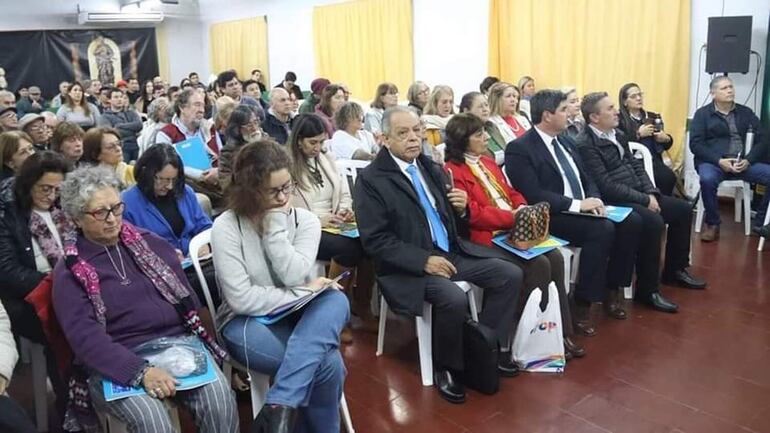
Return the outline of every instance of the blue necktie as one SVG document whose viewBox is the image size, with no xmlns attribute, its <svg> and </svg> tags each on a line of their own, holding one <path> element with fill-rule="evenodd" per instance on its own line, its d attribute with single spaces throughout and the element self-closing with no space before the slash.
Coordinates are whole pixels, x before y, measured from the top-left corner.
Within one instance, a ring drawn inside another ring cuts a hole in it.
<svg viewBox="0 0 770 433">
<path fill-rule="evenodd" d="M 561 147 L 560 143 L 554 138 L 551 143 L 554 148 L 557 159 L 563 170 L 569 184 L 572 190 L 574 199 L 581 200 L 584 198 L 582 192 L 580 183 L 567 157 Z"/>
<path fill-rule="evenodd" d="M 434 244 L 443 251 L 449 252 L 449 242 L 446 229 L 436 209 L 431 204 L 427 194 L 418 175 L 416 165 L 413 164 L 408 166 L 406 170 L 410 175 L 412 183 L 417 193 L 420 203 L 423 208 L 430 225 L 431 233 Z"/>
</svg>

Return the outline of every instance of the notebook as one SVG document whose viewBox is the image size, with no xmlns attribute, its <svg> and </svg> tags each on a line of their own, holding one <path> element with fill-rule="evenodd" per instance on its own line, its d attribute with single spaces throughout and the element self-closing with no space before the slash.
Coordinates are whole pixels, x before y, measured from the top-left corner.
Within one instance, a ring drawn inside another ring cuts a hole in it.
<svg viewBox="0 0 770 433">
<path fill-rule="evenodd" d="M 175 149 L 180 156 L 184 165 L 185 174 L 190 177 L 198 180 L 204 172 L 212 168 L 211 161 L 205 145 L 202 139 L 197 135 L 191 138 L 174 144 Z"/>
</svg>

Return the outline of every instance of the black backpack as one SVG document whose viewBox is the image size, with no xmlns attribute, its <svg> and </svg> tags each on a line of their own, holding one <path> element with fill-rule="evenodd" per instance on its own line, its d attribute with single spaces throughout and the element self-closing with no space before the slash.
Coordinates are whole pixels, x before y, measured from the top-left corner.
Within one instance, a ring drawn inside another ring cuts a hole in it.
<svg viewBox="0 0 770 433">
<path fill-rule="evenodd" d="M 463 383 L 468 387 L 484 394 L 493 395 L 499 390 L 498 356 L 499 352 L 498 339 L 494 330 L 482 324 L 471 320 L 465 322 L 463 333 L 464 345 L 464 362 Z"/>
</svg>

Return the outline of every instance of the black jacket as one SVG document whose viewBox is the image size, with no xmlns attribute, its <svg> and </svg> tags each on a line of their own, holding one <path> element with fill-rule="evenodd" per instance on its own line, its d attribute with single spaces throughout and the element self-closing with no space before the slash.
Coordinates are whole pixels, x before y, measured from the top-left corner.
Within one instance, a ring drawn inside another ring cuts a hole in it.
<svg viewBox="0 0 770 433">
<path fill-rule="evenodd" d="M 539 134 L 533 127 L 522 136 L 508 144 L 505 154 L 505 170 L 513 187 L 524 195 L 528 203 L 549 202 L 552 215 L 568 210 L 573 200 L 564 195 L 564 182 L 560 171 L 556 163 Z M 572 139 L 565 136 L 559 136 L 558 140 L 564 145 L 577 166 L 585 197 L 601 198 L 601 194 L 592 179 L 587 175 L 581 158 Z"/>
<path fill-rule="evenodd" d="M 283 123 L 270 112 L 266 112 L 266 117 L 261 126 L 262 130 L 280 144 L 287 144 L 291 126 L 291 120 L 287 123 Z"/>
<path fill-rule="evenodd" d="M 690 148 L 694 156 L 696 166 L 704 161 L 718 166 L 719 159 L 725 157 L 729 150 L 730 134 L 728 123 L 716 110 L 713 102 L 698 109 L 695 114 L 690 124 Z M 767 162 L 768 156 L 767 143 L 764 142 L 759 120 L 750 108 L 739 104 L 735 104 L 734 112 L 737 130 L 745 146 L 746 133 L 750 125 L 754 133 L 753 147 L 746 157 L 752 164 L 758 162 Z"/>
<path fill-rule="evenodd" d="M 584 131 L 578 137 L 578 149 L 588 174 L 598 187 L 603 199 L 609 203 L 636 203 L 645 206 L 649 205 L 649 194 L 659 195 L 659 191 L 654 187 L 645 170 L 642 160 L 635 158 L 630 150 L 627 137 L 620 130 L 616 130 L 616 139 L 625 151 L 622 157 L 617 147 L 609 140 L 598 137 L 590 127 L 586 127 Z"/>
<path fill-rule="evenodd" d="M 391 309 L 397 313 L 418 316 L 422 314 L 422 307 L 425 297 L 425 276 L 424 267 L 429 256 L 435 255 L 429 224 L 412 184 L 402 172 L 388 150 L 384 150 L 358 175 L 354 189 L 354 208 L 363 249 L 375 262 L 379 285 Z M 463 219 L 456 218 L 455 213 L 444 192 L 443 172 L 440 166 L 421 154 L 418 159 L 427 184 L 436 201 L 436 207 L 447 230 L 451 252 L 482 258 L 500 256 L 486 247 L 473 244 L 459 237 L 458 229 L 467 234 L 467 220 L 470 215 L 467 209 Z"/>
<path fill-rule="evenodd" d="M 32 244 L 32 237 L 29 227 L 29 217 L 22 214 L 17 205 L 13 192 L 13 187 L 15 179 L 11 178 L 0 183 L 0 298 L 5 303 L 22 301 L 25 296 L 40 283 L 45 274 L 37 271 Z"/>
</svg>

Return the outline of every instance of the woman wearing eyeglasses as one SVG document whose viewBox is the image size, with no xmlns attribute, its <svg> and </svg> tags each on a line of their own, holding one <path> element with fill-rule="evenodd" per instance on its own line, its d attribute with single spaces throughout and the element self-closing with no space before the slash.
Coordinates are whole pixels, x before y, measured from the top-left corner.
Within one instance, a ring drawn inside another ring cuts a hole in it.
<svg viewBox="0 0 770 433">
<path fill-rule="evenodd" d="M 64 177 L 70 170 L 70 165 L 60 153 L 44 151 L 29 156 L 19 167 L 15 177 L 0 184 L 0 297 L 11 319 L 14 332 L 32 341 L 48 346 L 36 311 L 24 299 L 52 269 L 63 254 L 63 243 L 65 234 L 73 229 L 72 223 L 59 206 L 59 190 Z M 64 407 L 66 389 L 59 379 L 53 356 L 48 356 L 48 372 L 57 395 L 57 402 L 60 409 Z"/>
<path fill-rule="evenodd" d="M 323 433 L 338 433 L 340 429 L 339 405 L 345 376 L 345 368 L 339 349 L 339 335 L 349 316 L 348 302 L 339 285 L 327 278 L 311 278 L 310 272 L 315 262 L 321 236 L 321 225 L 318 218 L 308 210 L 292 206 L 291 199 L 295 186 L 290 170 L 290 160 L 283 146 L 271 140 L 262 140 L 245 145 L 236 156 L 233 165 L 233 182 L 228 191 L 229 209 L 215 220 L 212 235 L 213 258 L 224 300 L 218 315 L 225 318 L 221 333 L 230 355 L 249 369 L 272 376 L 272 385 L 251 432 L 288 433 L 295 431 Z M 328 287 L 300 310 L 271 324 L 264 324 L 253 316 L 265 316 L 274 309 Z M 326 135 L 322 122 L 315 136 Z"/>
<path fill-rule="evenodd" d="M 64 239 L 65 254 L 53 271 L 53 304 L 58 321 L 75 358 L 70 386 L 71 408 L 78 408 L 79 426 L 67 425 L 67 430 L 83 429 L 96 415 L 82 408 L 93 407 L 116 418 L 126 425 L 128 431 L 147 433 L 174 431 L 163 399 L 169 399 L 186 408 L 193 417 L 198 432 L 211 433 L 235 433 L 239 431 L 237 410 L 233 391 L 216 363 L 228 355 L 202 327 L 197 311 L 201 305 L 189 285 L 174 248 L 159 236 L 122 220 L 126 207 L 118 191 L 120 184 L 112 172 L 102 167 L 87 167 L 71 172 L 61 187 L 61 205 L 77 226 L 76 237 Z M 106 378 L 119 385 L 142 388 L 146 393 L 106 402 L 103 385 Z M 177 390 L 178 378 L 207 371 L 214 374 L 213 382 L 188 390 Z M 211 359 L 207 366 L 197 361 Z"/>
<path fill-rule="evenodd" d="M 132 186 L 136 183 L 134 176 L 134 166 L 128 164 L 123 161 L 123 154 L 121 141 L 119 132 L 115 129 L 110 127 L 99 127 L 90 129 L 85 135 L 83 141 L 83 155 L 81 159 L 82 162 L 105 167 L 113 171 L 122 184 L 124 188 Z"/>
<path fill-rule="evenodd" d="M 189 244 L 193 237 L 212 226 L 211 220 L 202 209 L 192 188 L 184 183 L 184 167 L 180 157 L 172 145 L 161 143 L 149 147 L 137 161 L 134 171 L 137 181 L 136 185 L 123 192 L 122 198 L 126 206 L 123 218 L 134 225 L 153 232 L 171 244 L 182 258 L 190 257 Z M 190 265 L 186 270 L 187 277 L 200 300 L 206 300 L 194 270 Z M 205 272 L 214 303 L 219 306 L 219 296 L 212 268 L 209 272 Z M 200 256 L 206 256 L 209 252 L 207 246 L 196 253 Z"/>
</svg>

